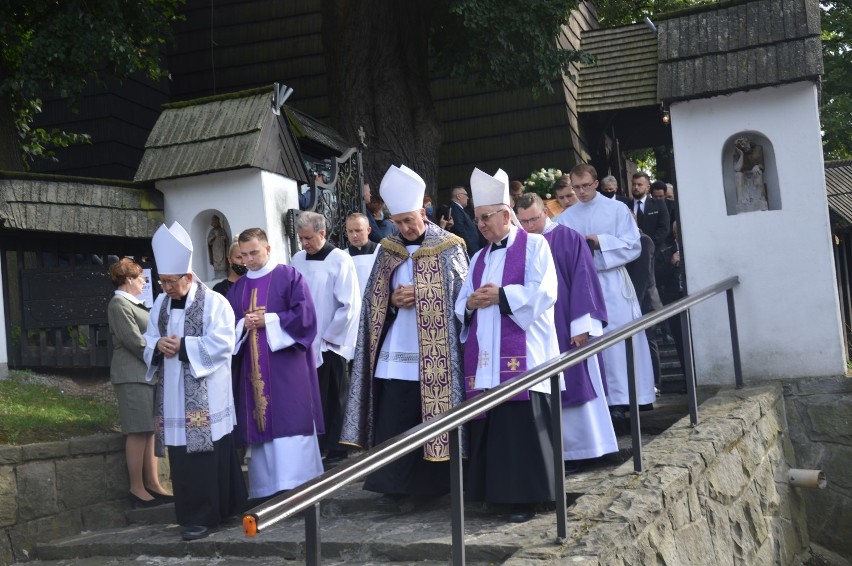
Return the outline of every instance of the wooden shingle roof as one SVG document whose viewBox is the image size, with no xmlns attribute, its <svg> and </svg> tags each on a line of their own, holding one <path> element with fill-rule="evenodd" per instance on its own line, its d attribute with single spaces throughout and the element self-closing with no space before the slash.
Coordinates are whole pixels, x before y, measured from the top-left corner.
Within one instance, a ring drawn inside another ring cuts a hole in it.
<svg viewBox="0 0 852 566">
<path fill-rule="evenodd" d="M 709 5 L 656 16 L 654 20 L 658 29 L 659 53 L 659 95 L 662 100 L 671 101 L 697 98 L 804 80 L 816 80 L 823 71 L 820 37 L 820 9 L 818 0 L 728 0 Z"/>
<path fill-rule="evenodd" d="M 581 48 L 597 59 L 597 65 L 582 67 L 579 74 L 579 89 L 577 103 L 577 112 L 591 112 L 658 105 L 657 88 L 657 36 L 643 23 L 614 28 L 586 30 L 582 35 Z"/>
<path fill-rule="evenodd" d="M 4 229 L 149 239 L 164 220 L 162 194 L 152 188 L 125 183 L 59 176 L 18 173 L 0 174 L 0 221 Z"/>
<path fill-rule="evenodd" d="M 264 169 L 303 182 L 307 181 L 304 166 L 298 146 L 289 129 L 285 112 L 278 116 L 271 111 L 271 89 L 266 88 L 174 104 L 166 105 L 148 138 L 144 155 L 135 177 L 136 181 L 161 180 L 249 167 Z"/>
<path fill-rule="evenodd" d="M 825 167 L 825 177 L 827 197 L 829 208 L 833 213 L 841 218 L 848 226 L 852 226 L 852 160 L 840 160 L 826 162 Z"/>
</svg>

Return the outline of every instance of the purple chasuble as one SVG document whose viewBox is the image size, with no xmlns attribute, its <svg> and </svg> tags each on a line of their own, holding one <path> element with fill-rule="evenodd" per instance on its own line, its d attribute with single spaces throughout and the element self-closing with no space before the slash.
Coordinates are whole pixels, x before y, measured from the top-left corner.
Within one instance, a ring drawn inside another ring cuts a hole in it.
<svg viewBox="0 0 852 566">
<path fill-rule="evenodd" d="M 325 433 L 316 368 L 311 346 L 317 331 L 315 309 L 308 287 L 301 274 L 289 266 L 278 265 L 269 274 L 257 279 L 241 277 L 226 295 L 235 313 L 237 323 L 249 312 L 277 313 L 282 329 L 295 340 L 295 344 L 275 352 L 269 350 L 266 328 L 250 331 L 239 352 L 239 371 L 235 378 L 234 390 L 238 424 L 237 429 L 240 444 L 253 444 L 271 441 L 275 438 L 319 434 Z"/>
<path fill-rule="evenodd" d="M 558 280 L 558 294 L 554 314 L 560 352 L 565 352 L 576 348 L 571 342 L 571 321 L 588 314 L 593 318 L 599 320 L 605 325 L 607 317 L 603 295 L 592 255 L 584 238 L 574 230 L 562 225 L 557 225 L 552 231 L 543 234 L 551 249 L 551 253 L 556 267 Z M 583 362 L 570 368 L 563 372 L 566 388 L 561 394 L 562 404 L 566 406 L 578 405 L 597 398 L 588 371 L 587 363 Z M 603 368 L 601 364 L 601 372 L 603 380 Z"/>
<path fill-rule="evenodd" d="M 526 349 L 526 332 L 508 316 L 501 314 L 499 363 L 500 381 L 502 383 L 522 373 L 527 370 Z M 506 249 L 506 255 L 503 270 L 502 287 L 513 284 L 523 285 L 525 278 L 525 268 L 527 233 L 522 230 L 518 230 L 513 244 Z M 480 350 L 476 336 L 478 325 L 478 309 L 473 312 L 468 336 L 474 338 L 468 340 L 465 347 L 464 362 L 466 395 L 469 399 L 482 391 L 475 389 L 475 382 Z M 475 291 L 482 285 L 482 278 L 485 267 L 485 258 L 491 251 L 492 243 L 487 248 L 482 250 L 473 268 L 472 283 Z M 510 401 L 520 401 L 529 400 L 528 390 L 513 397 Z"/>
</svg>

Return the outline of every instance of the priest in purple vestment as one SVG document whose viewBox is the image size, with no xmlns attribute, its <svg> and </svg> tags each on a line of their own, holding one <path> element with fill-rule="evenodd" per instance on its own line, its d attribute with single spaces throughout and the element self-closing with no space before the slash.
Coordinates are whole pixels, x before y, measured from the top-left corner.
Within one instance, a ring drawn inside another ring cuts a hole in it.
<svg viewBox="0 0 852 566">
<path fill-rule="evenodd" d="M 237 341 L 235 352 L 240 358 L 240 369 L 235 388 L 239 442 L 247 446 L 249 494 L 252 499 L 262 499 L 299 485 L 321 474 L 323 470 L 317 436 L 325 431 L 315 361 L 312 345 L 317 331 L 315 308 L 307 284 L 302 275 L 291 267 L 270 262 L 270 248 L 265 232 L 258 227 L 242 231 L 238 239 L 241 255 L 249 272 L 234 284 L 227 297 L 235 313 Z"/>
<path fill-rule="evenodd" d="M 574 230 L 553 222 L 546 216 L 544 204 L 538 195 L 530 193 L 523 196 L 517 204 L 517 215 L 522 226 L 529 233 L 542 234 L 548 242 L 556 266 L 559 285 L 555 314 L 555 320 L 560 352 L 565 352 L 585 344 L 590 336 L 600 336 L 607 321 L 605 302 L 592 255 L 584 238 Z M 563 456 L 567 473 L 576 473 L 580 470 L 578 460 L 595 458 L 619 450 L 605 397 L 605 386 L 600 368 L 602 357 L 597 355 L 564 371 L 565 389 L 561 395 L 563 410 Z"/>
</svg>

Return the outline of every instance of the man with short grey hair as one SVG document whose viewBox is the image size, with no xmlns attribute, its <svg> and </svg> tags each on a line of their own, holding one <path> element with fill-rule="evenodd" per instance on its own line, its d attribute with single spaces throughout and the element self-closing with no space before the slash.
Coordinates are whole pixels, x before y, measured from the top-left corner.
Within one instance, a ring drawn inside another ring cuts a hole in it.
<svg viewBox="0 0 852 566">
<path fill-rule="evenodd" d="M 307 282 L 315 307 L 317 322 L 317 332 L 313 345 L 326 432 L 320 439 L 320 449 L 327 452 L 325 463 L 330 464 L 346 457 L 346 449 L 338 444 L 348 390 L 347 362 L 353 358 L 361 305 L 361 295 L 354 263 L 350 255 L 342 250 L 336 248 L 326 240 L 326 224 L 323 215 L 313 212 L 302 212 L 296 222 L 296 228 L 303 250 L 294 255 L 290 265 L 302 274 Z"/>
<path fill-rule="evenodd" d="M 613 198 L 617 196 L 618 192 L 618 183 L 615 177 L 610 175 L 603 178 L 600 183 L 600 193 L 608 198 Z"/>
</svg>

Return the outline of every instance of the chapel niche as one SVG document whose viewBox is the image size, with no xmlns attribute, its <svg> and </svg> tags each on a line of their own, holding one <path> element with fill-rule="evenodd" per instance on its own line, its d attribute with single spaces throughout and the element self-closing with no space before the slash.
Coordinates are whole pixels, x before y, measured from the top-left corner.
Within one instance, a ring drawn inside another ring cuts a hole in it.
<svg viewBox="0 0 852 566">
<path fill-rule="evenodd" d="M 744 131 L 735 134 L 728 138 L 723 147 L 721 162 L 728 215 L 781 209 L 781 201 L 777 169 L 773 147 L 768 138 L 758 132 Z"/>
</svg>

